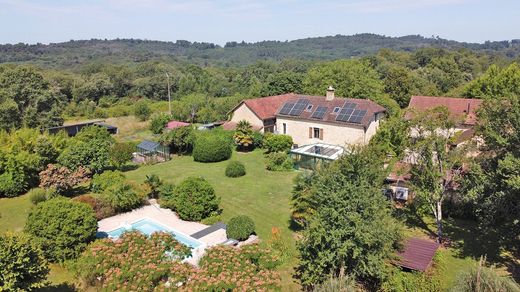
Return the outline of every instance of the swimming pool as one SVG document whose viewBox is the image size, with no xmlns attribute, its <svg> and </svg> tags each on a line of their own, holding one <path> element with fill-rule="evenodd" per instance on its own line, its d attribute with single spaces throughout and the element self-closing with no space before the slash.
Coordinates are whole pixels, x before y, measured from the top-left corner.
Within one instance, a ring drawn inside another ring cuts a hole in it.
<svg viewBox="0 0 520 292">
<path fill-rule="evenodd" d="M 167 232 L 173 234 L 176 240 L 177 240 L 183 244 L 192 248 L 192 249 L 200 247 L 203 243 L 195 239 L 190 236 L 180 232 L 172 229 L 157 222 L 153 220 L 148 218 L 143 219 L 139 220 L 120 228 L 107 232 L 106 232 L 109 238 L 119 238 L 124 232 L 133 230 L 137 230 L 148 236 L 155 232 Z"/>
</svg>

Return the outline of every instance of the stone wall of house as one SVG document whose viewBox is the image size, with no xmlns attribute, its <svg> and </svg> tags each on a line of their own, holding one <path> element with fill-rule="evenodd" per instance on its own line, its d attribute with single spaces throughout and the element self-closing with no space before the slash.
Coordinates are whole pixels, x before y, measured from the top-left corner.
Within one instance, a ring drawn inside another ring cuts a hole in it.
<svg viewBox="0 0 520 292">
<path fill-rule="evenodd" d="M 263 121 L 256 116 L 243 102 L 233 113 L 232 116 L 231 121 L 237 123 L 242 120 L 246 120 L 247 121 L 254 127 L 262 128 L 261 132 L 262 130 L 263 132 Z"/>
<path fill-rule="evenodd" d="M 325 123 L 317 121 L 311 121 L 296 119 L 292 119 L 284 117 L 277 117 L 276 125 L 278 134 L 283 134 L 284 127 L 283 124 L 286 124 L 286 134 L 291 136 L 295 144 L 299 146 L 317 143 L 324 143 L 342 146 L 359 144 L 363 145 L 367 144 L 369 140 L 376 130 L 379 122 L 376 123 L 372 122 L 367 130 L 366 134 L 363 125 L 338 125 L 330 123 Z M 321 138 L 314 138 L 314 128 L 318 128 L 321 133 Z M 310 131 L 312 135 L 310 139 Z"/>
</svg>

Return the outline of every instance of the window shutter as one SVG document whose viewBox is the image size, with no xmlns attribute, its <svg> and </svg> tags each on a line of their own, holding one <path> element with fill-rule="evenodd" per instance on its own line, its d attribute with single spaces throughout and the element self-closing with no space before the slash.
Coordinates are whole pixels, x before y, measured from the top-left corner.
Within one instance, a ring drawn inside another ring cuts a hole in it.
<svg viewBox="0 0 520 292">
<path fill-rule="evenodd" d="M 309 127 L 309 138 L 313 138 L 313 128 L 311 127 Z"/>
<path fill-rule="evenodd" d="M 320 128 L 319 133 L 319 139 L 322 140 L 323 140 L 323 132 L 324 132 L 323 128 Z"/>
</svg>

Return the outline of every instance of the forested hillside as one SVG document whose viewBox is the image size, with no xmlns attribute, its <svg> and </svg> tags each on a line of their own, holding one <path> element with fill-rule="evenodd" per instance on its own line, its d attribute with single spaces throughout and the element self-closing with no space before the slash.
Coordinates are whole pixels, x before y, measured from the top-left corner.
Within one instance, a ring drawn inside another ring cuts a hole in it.
<svg viewBox="0 0 520 292">
<path fill-rule="evenodd" d="M 349 36 L 340 35 L 310 38 L 288 41 L 264 41 L 255 43 L 229 42 L 223 47 L 212 43 L 202 43 L 179 40 L 175 42 L 168 42 L 131 39 L 101 40 L 97 39 L 87 40 L 72 40 L 64 43 L 38 44 L 31 45 L 25 44 L 10 44 L 0 45 L 0 63 L 11 62 L 29 62 L 55 68 L 76 66 L 91 61 L 100 61 L 113 63 L 144 62 L 152 60 L 175 61 L 184 61 L 201 65 L 222 65 L 231 66 L 251 64 L 261 60 L 278 61 L 289 58 L 309 60 L 328 60 L 364 56 L 375 53 L 381 49 L 385 48 L 401 51 L 414 51 L 420 48 L 431 47 L 450 49 L 459 49 L 464 48 L 491 54 L 500 54 L 513 59 L 520 54 L 520 40 L 488 42 L 483 44 L 458 42 L 439 38 L 427 38 L 416 35 L 412 35 L 400 37 L 390 37 L 373 34 L 358 34 Z"/>
</svg>

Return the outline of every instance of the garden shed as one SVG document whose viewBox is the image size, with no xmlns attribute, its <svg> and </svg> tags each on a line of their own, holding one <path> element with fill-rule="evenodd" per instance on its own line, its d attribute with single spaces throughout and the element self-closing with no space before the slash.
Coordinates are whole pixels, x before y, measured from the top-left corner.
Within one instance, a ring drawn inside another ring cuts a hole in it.
<svg viewBox="0 0 520 292">
<path fill-rule="evenodd" d="M 302 146 L 291 150 L 290 154 L 294 161 L 294 167 L 299 170 L 300 168 L 314 170 L 318 168 L 325 163 L 333 161 L 339 158 L 344 152 L 344 148 L 340 146 L 327 144 L 323 143 L 316 143 Z"/>
<path fill-rule="evenodd" d="M 170 151 L 168 146 L 165 146 L 157 142 L 145 140 L 137 145 L 137 155 L 144 161 L 138 161 L 141 162 L 158 161 L 156 162 L 166 161 L 170 159 Z"/>
</svg>

